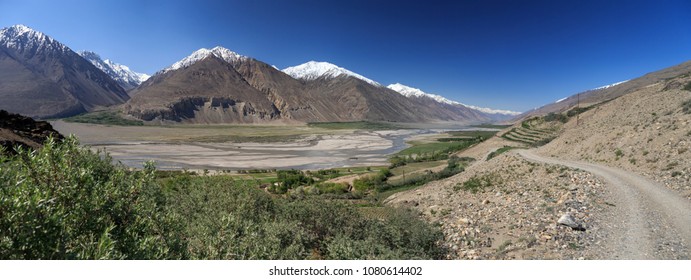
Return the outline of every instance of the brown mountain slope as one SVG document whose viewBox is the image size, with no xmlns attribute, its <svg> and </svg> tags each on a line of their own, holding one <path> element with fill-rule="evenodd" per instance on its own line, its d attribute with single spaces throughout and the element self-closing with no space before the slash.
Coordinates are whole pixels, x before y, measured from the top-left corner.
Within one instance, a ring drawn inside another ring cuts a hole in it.
<svg viewBox="0 0 691 280">
<path fill-rule="evenodd" d="M 408 98 L 387 88 L 370 84 L 360 79 L 345 75 L 334 77 L 322 77 L 315 80 L 305 81 L 298 80 L 261 61 L 241 56 L 231 59 L 223 59 L 221 55 L 209 55 L 205 58 L 175 69 L 162 71 L 129 93 L 134 97 L 124 106 L 125 113 L 145 121 L 203 123 L 260 123 L 270 121 L 309 122 L 380 121 L 416 123 L 442 121 L 465 122 L 483 122 L 489 119 L 480 114 L 424 99 Z M 210 51 L 224 51 L 235 54 L 219 47 Z"/>
<path fill-rule="evenodd" d="M 251 123 L 271 120 L 279 118 L 280 113 L 266 95 L 250 85 L 230 64 L 214 56 L 210 56 L 186 68 L 170 71 L 153 77 L 132 92 L 133 98 L 123 107 L 128 114 L 146 121 L 166 121 L 204 123 Z"/>
<path fill-rule="evenodd" d="M 584 160 L 627 169 L 644 175 L 682 193 L 686 198 L 691 198 L 691 92 L 682 88 L 691 85 L 690 73 L 684 73 L 675 78 L 661 81 L 642 88 L 581 114 L 578 126 L 574 119 L 565 124 L 563 133 L 557 138 L 540 149 L 542 153 L 568 159 Z"/>
<path fill-rule="evenodd" d="M 62 44 L 43 34 L 21 26 L 15 26 L 1 30 L 0 38 L 0 108 L 13 112 L 39 118 L 62 117 L 69 116 L 102 107 L 124 103 L 129 97 L 119 85 L 103 72 Z"/>
</svg>

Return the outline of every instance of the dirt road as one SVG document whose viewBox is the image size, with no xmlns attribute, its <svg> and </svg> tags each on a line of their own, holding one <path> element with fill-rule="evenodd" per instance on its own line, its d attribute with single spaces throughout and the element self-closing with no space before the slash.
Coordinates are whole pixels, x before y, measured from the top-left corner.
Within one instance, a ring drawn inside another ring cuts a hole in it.
<svg viewBox="0 0 691 280">
<path fill-rule="evenodd" d="M 590 172 L 606 181 L 608 186 L 607 203 L 612 205 L 601 220 L 601 227 L 595 230 L 600 230 L 605 237 L 602 243 L 601 254 L 602 259 L 691 259 L 691 203 L 672 191 L 639 175 L 616 168 L 591 163 L 539 156 L 532 150 L 519 150 L 519 154 L 530 161 L 561 165 Z"/>
</svg>

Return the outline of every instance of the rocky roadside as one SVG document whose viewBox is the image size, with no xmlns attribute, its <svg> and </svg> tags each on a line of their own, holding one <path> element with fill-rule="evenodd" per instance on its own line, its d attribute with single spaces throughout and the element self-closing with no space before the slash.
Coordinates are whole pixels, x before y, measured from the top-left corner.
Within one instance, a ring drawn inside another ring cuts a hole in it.
<svg viewBox="0 0 691 280">
<path fill-rule="evenodd" d="M 389 198 L 388 204 L 416 208 L 429 220 L 440 224 L 445 236 L 444 246 L 449 249 L 448 259 L 600 259 L 596 247 L 604 240 L 599 217 L 613 205 L 604 200 L 604 186 L 595 176 L 586 172 L 554 165 L 548 165 L 529 162 L 514 153 L 508 152 L 489 161 L 481 161 L 470 167 L 464 172 L 448 179 L 430 183 L 418 189 L 397 194 Z"/>
</svg>

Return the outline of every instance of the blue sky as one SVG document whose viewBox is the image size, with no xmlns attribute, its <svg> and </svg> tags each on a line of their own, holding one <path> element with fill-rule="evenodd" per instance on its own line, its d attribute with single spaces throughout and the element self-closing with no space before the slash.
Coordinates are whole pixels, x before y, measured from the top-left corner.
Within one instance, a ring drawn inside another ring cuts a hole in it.
<svg viewBox="0 0 691 280">
<path fill-rule="evenodd" d="M 384 84 L 399 82 L 469 104 L 511 110 L 524 111 L 584 90 L 640 76 L 646 73 L 691 60 L 691 1 L 604 1 L 562 1 L 558 0 L 528 1 L 489 0 L 477 1 L 385 1 L 381 0 L 313 1 L 300 0 L 290 1 L 123 1 L 56 1 L 0 0 L 0 27 L 23 24 L 52 36 L 75 50 L 91 50 L 140 72 L 151 74 L 203 47 L 209 48 L 219 45 L 283 68 L 314 60 L 334 63 Z"/>
</svg>

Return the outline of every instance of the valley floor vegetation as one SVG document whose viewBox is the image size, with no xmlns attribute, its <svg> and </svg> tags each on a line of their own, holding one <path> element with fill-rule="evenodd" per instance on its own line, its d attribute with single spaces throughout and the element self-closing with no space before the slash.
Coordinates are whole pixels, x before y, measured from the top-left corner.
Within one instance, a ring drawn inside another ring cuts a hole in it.
<svg viewBox="0 0 691 280">
<path fill-rule="evenodd" d="M 394 193 L 418 187 L 428 182 L 443 179 L 462 172 L 467 164 L 475 160 L 471 158 L 458 158 L 452 154 L 481 142 L 494 135 L 497 131 L 454 131 L 443 134 L 435 135 L 427 139 L 408 142 L 411 146 L 390 157 L 388 166 L 337 168 L 313 171 L 289 170 L 239 170 L 235 177 L 239 180 L 247 180 L 274 194 L 300 198 L 314 196 L 325 198 L 344 200 L 361 207 L 373 206 L 382 207 L 382 201 Z M 352 180 L 338 180 L 349 176 Z"/>
<path fill-rule="evenodd" d="M 446 254 L 440 243 L 443 237 L 439 227 L 423 222 L 415 212 L 400 208 L 377 207 L 373 215 L 370 207 L 360 207 L 345 200 L 336 200 L 323 196 L 275 194 L 263 187 L 261 181 L 240 179 L 229 176 L 196 176 L 184 171 L 160 177 L 153 164 L 147 164 L 143 170 L 132 170 L 112 162 L 108 155 L 81 147 L 73 136 L 63 141 L 50 140 L 39 150 L 19 149 L 15 155 L 0 155 L 0 259 L 440 259 Z M 289 189 L 306 182 L 302 171 L 282 171 L 282 183 L 271 186 Z M 387 175 L 383 168 L 370 181 L 377 182 Z M 448 169 L 458 169 L 457 161 L 448 163 Z M 368 183 L 362 182 L 356 188 L 369 188 Z M 322 186 L 323 191 L 334 187 Z"/>
</svg>

